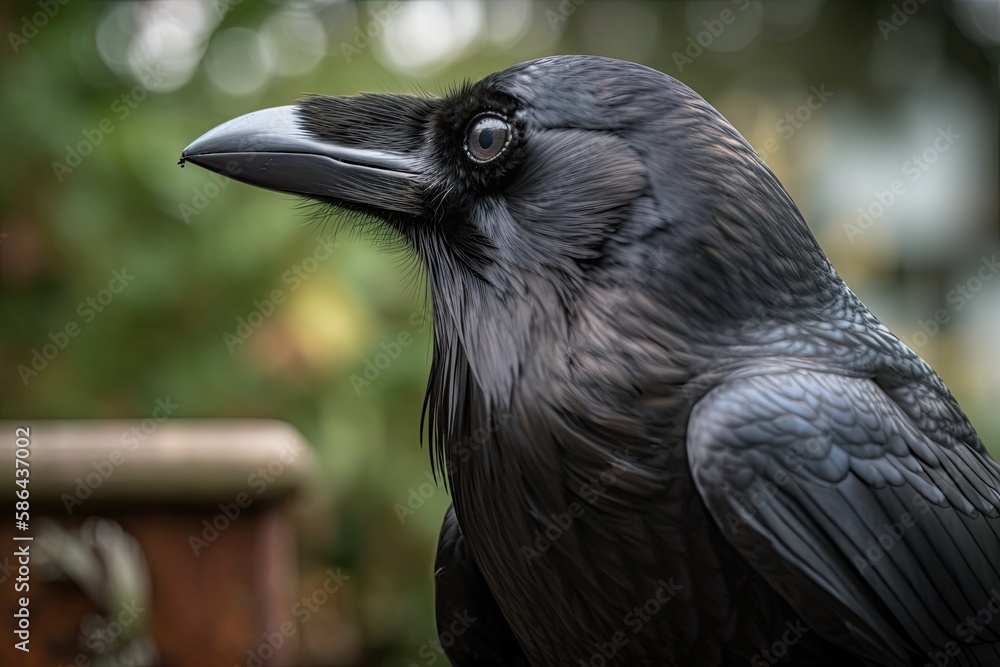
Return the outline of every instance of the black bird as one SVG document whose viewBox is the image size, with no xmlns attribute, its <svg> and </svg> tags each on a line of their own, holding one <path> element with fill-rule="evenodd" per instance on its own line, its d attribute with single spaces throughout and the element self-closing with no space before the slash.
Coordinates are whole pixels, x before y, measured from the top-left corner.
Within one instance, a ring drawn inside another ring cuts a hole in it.
<svg viewBox="0 0 1000 667">
<path fill-rule="evenodd" d="M 437 613 L 442 642 L 456 665 L 619 665 L 734 666 L 793 665 L 1000 666 L 1000 471 L 941 378 L 871 314 L 835 272 L 779 181 L 737 131 L 696 93 L 669 76 L 636 64 L 589 56 L 558 56 L 523 63 L 440 97 L 371 94 L 339 98 L 320 96 L 238 118 L 204 135 L 185 150 L 182 159 L 255 185 L 301 195 L 377 218 L 404 238 L 427 267 L 434 307 L 434 356 L 424 409 L 436 464 L 452 488 L 453 502 L 442 531 L 437 562 Z"/>
</svg>

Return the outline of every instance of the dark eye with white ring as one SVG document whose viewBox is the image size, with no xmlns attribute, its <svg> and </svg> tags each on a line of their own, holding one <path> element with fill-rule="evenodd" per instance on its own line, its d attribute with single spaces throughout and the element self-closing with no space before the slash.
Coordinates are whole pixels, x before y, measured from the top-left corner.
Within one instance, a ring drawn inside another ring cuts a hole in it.
<svg viewBox="0 0 1000 667">
<path fill-rule="evenodd" d="M 466 138 L 466 149 L 469 155 L 474 161 L 482 163 L 490 162 L 503 153 L 513 133 L 507 121 L 497 115 L 483 114 L 473 119 L 469 125 Z"/>
</svg>

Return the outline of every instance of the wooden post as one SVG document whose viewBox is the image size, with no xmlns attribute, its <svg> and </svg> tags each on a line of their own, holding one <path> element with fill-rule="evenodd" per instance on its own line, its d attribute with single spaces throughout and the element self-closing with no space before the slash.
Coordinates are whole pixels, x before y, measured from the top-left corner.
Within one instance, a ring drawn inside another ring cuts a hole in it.
<svg viewBox="0 0 1000 667">
<path fill-rule="evenodd" d="M 295 664 L 297 634 L 267 639 L 284 624 L 292 623 L 291 610 L 298 588 L 296 541 L 289 515 L 289 503 L 315 466 L 311 449 L 296 429 L 282 422 L 258 420 L 148 420 L 140 421 L 40 421 L 0 423 L 0 488 L 10 511 L 0 517 L 0 610 L 4 639 L 0 644 L 0 665 L 85 667 L 112 664 L 197 666 L 248 665 L 279 667 Z M 15 449 L 15 429 L 29 428 L 28 484 L 16 484 Z M 27 598 L 30 623 L 30 654 L 16 649 L 15 627 L 22 596 Z M 26 486 L 30 493 L 28 530 L 19 530 L 14 513 L 15 493 Z M 27 547 L 29 554 L 28 591 L 16 589 L 19 565 L 16 550 Z"/>
</svg>

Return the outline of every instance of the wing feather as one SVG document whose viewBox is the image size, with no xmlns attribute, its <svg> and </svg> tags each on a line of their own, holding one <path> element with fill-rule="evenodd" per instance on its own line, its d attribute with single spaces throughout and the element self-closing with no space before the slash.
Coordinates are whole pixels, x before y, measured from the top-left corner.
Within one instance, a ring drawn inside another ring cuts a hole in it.
<svg viewBox="0 0 1000 667">
<path fill-rule="evenodd" d="M 687 440 L 689 463 L 698 491 L 729 541 L 819 633 L 879 664 L 905 665 L 952 644 L 962 651 L 961 664 L 978 665 L 976 655 L 994 655 L 994 649 L 984 645 L 1000 642 L 1000 606 L 992 613 L 991 594 L 1000 599 L 1000 469 L 986 454 L 979 442 L 963 438 L 972 428 L 943 428 L 958 407 L 929 405 L 928 416 L 914 415 L 922 403 L 911 397 L 901 406 L 873 380 L 800 369 L 770 370 L 765 374 L 742 376 L 716 387 L 695 406 L 689 421 Z"/>
</svg>

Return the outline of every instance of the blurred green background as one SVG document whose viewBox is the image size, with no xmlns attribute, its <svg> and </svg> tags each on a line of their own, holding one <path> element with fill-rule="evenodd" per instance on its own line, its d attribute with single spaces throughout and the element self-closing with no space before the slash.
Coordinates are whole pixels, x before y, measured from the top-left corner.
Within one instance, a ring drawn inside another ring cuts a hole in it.
<svg viewBox="0 0 1000 667">
<path fill-rule="evenodd" d="M 744 134 L 786 185 L 838 270 L 878 317 L 939 370 L 995 454 L 1000 454 L 1000 300 L 998 212 L 997 89 L 1000 4 L 996 0 L 852 3 L 812 0 L 769 2 L 603 2 L 599 0 L 407 2 L 180 0 L 136 3 L 17 0 L 0 6 L 0 150 L 0 419 L 147 417 L 161 398 L 178 404 L 177 417 L 271 417 L 292 422 L 315 446 L 320 468 L 301 546 L 304 576 L 334 564 L 352 573 L 351 587 L 303 630 L 303 654 L 326 664 L 425 665 L 444 658 L 426 646 L 434 637 L 431 578 L 434 544 L 448 494 L 429 485 L 427 452 L 418 446 L 420 405 L 431 355 L 423 273 L 406 251 L 386 252 L 333 219 L 324 224 L 293 198 L 237 184 L 196 168 L 177 168 L 181 148 L 218 123 L 259 108 L 287 104 L 306 92 L 440 91 L 459 78 L 475 79 L 523 60 L 556 53 L 594 53 L 638 61 L 669 73 L 696 89 Z M 316 247 L 340 227 L 332 253 Z"/>
</svg>

